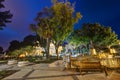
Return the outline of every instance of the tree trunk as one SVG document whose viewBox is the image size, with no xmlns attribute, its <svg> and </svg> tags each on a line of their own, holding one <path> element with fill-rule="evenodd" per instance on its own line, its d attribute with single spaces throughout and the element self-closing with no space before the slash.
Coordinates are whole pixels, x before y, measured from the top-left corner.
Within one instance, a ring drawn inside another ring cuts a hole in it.
<svg viewBox="0 0 120 80">
<path fill-rule="evenodd" d="M 55 50 L 56 48 L 57 59 L 59 59 L 58 50 L 58 46 L 56 46 Z"/>
<path fill-rule="evenodd" d="M 46 41 L 47 41 L 46 48 L 46 57 L 48 61 L 50 58 L 49 52 L 50 42 L 49 38 L 47 38 Z"/>
</svg>

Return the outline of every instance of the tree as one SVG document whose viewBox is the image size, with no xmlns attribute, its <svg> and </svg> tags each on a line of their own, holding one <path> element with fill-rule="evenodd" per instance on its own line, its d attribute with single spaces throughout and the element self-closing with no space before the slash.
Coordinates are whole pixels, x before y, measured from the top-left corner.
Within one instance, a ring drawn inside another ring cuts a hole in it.
<svg viewBox="0 0 120 80">
<path fill-rule="evenodd" d="M 97 23 L 94 24 L 88 23 L 84 24 L 83 24 L 81 29 L 77 30 L 77 34 L 75 30 L 74 32 L 74 34 L 72 38 L 74 40 L 76 40 L 80 42 L 80 43 L 87 44 L 91 44 L 92 49 L 94 47 L 100 47 L 103 46 L 101 47 L 105 46 L 104 47 L 113 45 L 113 44 L 117 43 L 118 39 L 117 33 L 116 35 L 114 31 L 112 31 L 111 27 L 106 27 L 101 25 Z"/>
<path fill-rule="evenodd" d="M 78 22 L 78 20 L 82 17 L 80 13 L 78 11 L 75 15 L 74 10 L 74 5 L 73 5 L 69 2 L 68 1 L 64 2 L 59 2 L 56 0 L 54 1 L 54 5 L 50 8 L 54 11 L 54 16 L 52 20 L 53 20 L 53 26 L 55 27 L 54 32 L 54 34 L 52 38 L 53 42 L 55 45 L 57 57 L 58 59 L 58 49 L 62 41 L 64 41 L 70 34 L 73 30 L 74 26 L 74 24 Z"/>
<path fill-rule="evenodd" d="M 42 12 L 39 12 L 36 19 L 37 23 L 37 25 L 33 24 L 31 24 L 31 29 L 36 32 L 39 36 L 45 38 L 47 42 L 46 49 L 47 56 L 46 56 L 48 59 L 49 55 L 49 48 L 50 42 L 52 39 L 54 43 L 55 42 L 57 48 L 55 49 L 58 49 L 59 44 L 62 40 L 66 38 L 73 29 L 73 27 L 74 23 L 78 21 L 78 20 L 81 16 L 80 17 L 80 13 L 77 13 L 74 17 L 73 14 L 74 10 L 70 3 L 68 2 L 59 2 L 56 0 L 53 1 L 53 6 L 50 8 L 44 8 Z"/>
<path fill-rule="evenodd" d="M 6 26 L 6 23 L 10 23 L 12 21 L 8 20 L 11 19 L 13 15 L 9 12 L 11 11 L 2 11 L 0 10 L 0 30 L 4 29 L 2 28 Z M 0 0 L 0 9 L 3 8 L 5 8 L 5 6 L 1 3 L 6 0 Z"/>
<path fill-rule="evenodd" d="M 23 39 L 22 44 L 23 47 L 31 45 L 32 47 L 35 41 L 37 41 L 36 36 L 32 35 L 29 35 L 27 36 Z"/>
<path fill-rule="evenodd" d="M 39 36 L 44 38 L 45 40 L 46 38 L 46 50 L 45 48 L 46 52 L 46 56 L 48 60 L 49 58 L 49 52 L 50 40 L 53 34 L 52 25 L 51 26 L 50 16 L 49 16 L 51 12 L 48 12 L 51 10 L 49 8 L 45 8 L 42 12 L 39 12 L 36 18 L 37 25 L 33 24 L 30 25 L 30 28 L 38 34 Z"/>
<path fill-rule="evenodd" d="M 21 48 L 21 43 L 19 41 L 15 40 L 14 40 L 10 42 L 10 45 L 8 49 L 9 51 L 13 51 L 17 49 Z"/>
<path fill-rule="evenodd" d="M 0 54 L 2 54 L 3 53 L 3 49 L 0 45 Z"/>
<path fill-rule="evenodd" d="M 21 43 L 21 47 L 30 46 L 37 46 L 38 45 L 37 41 L 39 41 L 39 44 L 43 47 L 45 47 L 46 43 L 45 45 L 46 41 L 44 38 L 40 37 L 38 36 L 40 35 L 35 34 L 37 35 L 29 35 L 25 37 Z"/>
</svg>

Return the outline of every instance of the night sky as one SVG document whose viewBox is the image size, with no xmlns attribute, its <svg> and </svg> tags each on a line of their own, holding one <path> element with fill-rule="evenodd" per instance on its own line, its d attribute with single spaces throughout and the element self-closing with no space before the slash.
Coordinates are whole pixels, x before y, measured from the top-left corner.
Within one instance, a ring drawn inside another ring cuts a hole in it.
<svg viewBox="0 0 120 80">
<path fill-rule="evenodd" d="M 34 19 L 39 11 L 40 11 L 45 7 L 50 7 L 51 5 L 51 0 L 5 0 L 5 2 L 3 2 L 5 6 L 5 10 L 10 10 L 13 15 L 12 22 L 7 24 L 6 28 L 3 29 L 5 30 L 0 30 L 0 35 L 1 37 L 0 42 L 0 46 L 2 46 L 5 50 L 9 46 L 9 42 L 13 40 L 17 40 L 22 41 L 24 37 L 30 34 L 34 34 L 33 33 L 29 28 L 29 24 L 33 23 L 34 21 Z M 120 0 L 69 0 L 76 3 L 75 7 L 75 11 L 78 12 L 79 10 L 83 17 L 82 18 L 79 22 L 79 23 L 75 25 L 75 29 L 76 29 L 82 25 L 84 23 L 100 23 L 102 25 L 107 26 L 111 26 L 113 30 L 114 31 L 120 36 L 119 25 L 120 27 Z"/>
</svg>

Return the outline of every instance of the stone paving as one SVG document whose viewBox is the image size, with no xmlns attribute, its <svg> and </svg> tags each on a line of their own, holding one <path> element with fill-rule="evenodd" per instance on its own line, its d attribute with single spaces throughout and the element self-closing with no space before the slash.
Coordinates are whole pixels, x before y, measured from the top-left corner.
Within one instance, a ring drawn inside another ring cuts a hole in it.
<svg viewBox="0 0 120 80">
<path fill-rule="evenodd" d="M 5 69 L 10 69 L 21 70 L 3 79 L 4 80 L 120 80 L 120 74 L 114 72 L 110 75 L 112 76 L 106 77 L 104 73 L 91 73 L 84 75 L 79 75 L 79 72 L 75 72 L 66 70 L 65 71 L 61 70 L 64 68 L 59 66 L 52 66 L 48 64 L 35 64 L 27 66 L 21 67 L 17 67 L 17 65 L 9 65 L 5 64 L 7 65 L 3 65 L 1 66 L 0 64 L 0 70 L 4 68 Z"/>
</svg>

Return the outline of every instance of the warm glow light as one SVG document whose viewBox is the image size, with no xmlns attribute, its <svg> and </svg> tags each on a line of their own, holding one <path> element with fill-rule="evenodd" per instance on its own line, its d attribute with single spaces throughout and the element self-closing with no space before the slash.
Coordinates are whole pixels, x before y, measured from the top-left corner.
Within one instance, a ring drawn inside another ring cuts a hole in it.
<svg viewBox="0 0 120 80">
<path fill-rule="evenodd" d="M 22 57 L 20 58 L 27 56 L 24 54 L 22 54 L 18 57 Z"/>
<path fill-rule="evenodd" d="M 50 43 L 50 48 L 49 49 L 50 55 L 55 54 L 56 50 L 55 52 L 55 45 L 52 43 Z"/>
<path fill-rule="evenodd" d="M 59 52 L 60 54 L 63 49 L 62 46 L 59 46 L 58 50 L 58 54 Z"/>
<path fill-rule="evenodd" d="M 113 48 L 111 48 L 110 51 L 110 53 L 116 53 L 116 50 Z"/>
<path fill-rule="evenodd" d="M 91 53 L 92 55 L 96 55 L 96 50 L 95 49 L 91 49 Z"/>
<path fill-rule="evenodd" d="M 100 53 L 99 56 L 99 58 L 106 58 L 107 57 L 106 53 Z"/>
</svg>

